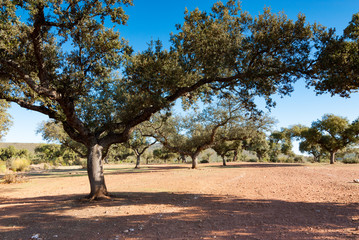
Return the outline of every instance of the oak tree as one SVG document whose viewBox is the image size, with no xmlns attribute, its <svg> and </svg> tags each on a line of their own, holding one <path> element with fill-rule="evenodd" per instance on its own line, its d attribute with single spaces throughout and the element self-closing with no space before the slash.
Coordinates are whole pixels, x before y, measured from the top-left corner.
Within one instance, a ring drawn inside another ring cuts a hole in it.
<svg viewBox="0 0 359 240">
<path fill-rule="evenodd" d="M 299 137 L 302 141 L 302 149 L 309 152 L 313 154 L 317 161 L 321 154 L 320 153 L 324 150 L 330 154 L 330 163 L 333 164 L 335 163 L 335 156 L 338 151 L 359 141 L 359 121 L 358 119 L 350 123 L 348 119 L 338 116 L 331 114 L 326 114 L 319 120 L 313 122 L 310 128 L 302 127 Z"/>
<path fill-rule="evenodd" d="M 200 98 L 209 100 L 213 94 L 222 95 L 226 92 L 235 92 L 250 107 L 254 107 L 254 103 L 249 100 L 254 96 L 264 97 L 270 107 L 273 103 L 270 96 L 275 93 L 286 94 L 292 91 L 292 83 L 306 74 L 309 64 L 311 27 L 305 23 L 305 16 L 299 15 L 296 21 L 289 20 L 284 14 L 272 14 L 268 8 L 261 14 L 254 18 L 241 10 L 237 1 L 231 0 L 226 4 L 219 2 L 214 5 L 211 12 L 197 10 L 186 12 L 184 24 L 177 26 L 178 32 L 171 36 L 172 46 L 170 50 L 163 50 L 159 41 L 144 52 L 134 54 L 128 44 L 113 27 L 126 23 L 127 17 L 122 7 L 133 4 L 131 0 L 90 0 L 39 0 L 35 1 L 2 0 L 0 10 L 0 99 L 16 103 L 24 108 L 42 113 L 61 123 L 67 134 L 75 141 L 83 145 L 86 150 L 87 168 L 90 184 L 90 199 L 106 197 L 108 193 L 103 172 L 103 159 L 111 145 L 126 142 L 134 128 L 139 124 L 150 119 L 153 114 L 169 106 L 180 97 L 189 104 Z"/>
</svg>

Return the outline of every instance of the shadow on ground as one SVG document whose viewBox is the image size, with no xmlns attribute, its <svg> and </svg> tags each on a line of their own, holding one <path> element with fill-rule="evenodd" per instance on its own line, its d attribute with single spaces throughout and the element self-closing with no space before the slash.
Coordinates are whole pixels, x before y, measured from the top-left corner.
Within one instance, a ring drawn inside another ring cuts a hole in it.
<svg viewBox="0 0 359 240">
<path fill-rule="evenodd" d="M 137 193 L 115 193 L 110 200 L 94 202 L 81 202 L 79 195 L 65 195 L 20 199 L 0 199 L 0 239 L 30 239 L 37 234 L 39 238 L 48 239 L 172 239 L 235 239 L 352 239 L 359 236 L 355 228 L 359 223 L 355 217 L 359 215 L 359 204 L 308 203 L 300 202 L 290 202 L 274 200 L 260 200 L 242 199 L 230 196 L 224 196 L 166 193 L 149 193 L 139 192 Z M 130 211 L 135 208 L 135 212 Z"/>
</svg>

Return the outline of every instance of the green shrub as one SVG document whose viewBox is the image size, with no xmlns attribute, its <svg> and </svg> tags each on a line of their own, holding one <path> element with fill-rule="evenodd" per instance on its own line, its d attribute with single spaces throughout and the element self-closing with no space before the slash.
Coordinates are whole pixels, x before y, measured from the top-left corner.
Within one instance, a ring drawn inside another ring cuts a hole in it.
<svg viewBox="0 0 359 240">
<path fill-rule="evenodd" d="M 253 158 L 252 158 L 247 161 L 249 162 L 257 162 L 257 159 Z"/>
<path fill-rule="evenodd" d="M 204 159 L 199 162 L 201 163 L 209 163 L 209 161 L 205 159 Z"/>
<path fill-rule="evenodd" d="M 348 164 L 355 164 L 359 163 L 359 159 L 355 158 L 344 158 L 342 161 L 343 163 Z"/>
<path fill-rule="evenodd" d="M 9 168 L 13 171 L 24 171 L 28 169 L 30 165 L 30 160 L 23 158 L 11 158 L 9 164 Z"/>
</svg>

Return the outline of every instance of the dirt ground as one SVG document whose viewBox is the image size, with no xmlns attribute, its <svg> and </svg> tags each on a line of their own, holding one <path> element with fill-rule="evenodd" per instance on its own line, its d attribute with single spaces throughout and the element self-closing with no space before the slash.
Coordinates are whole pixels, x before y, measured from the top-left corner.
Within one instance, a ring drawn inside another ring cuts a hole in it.
<svg viewBox="0 0 359 240">
<path fill-rule="evenodd" d="M 31 174 L 28 182 L 8 185 L 0 183 L 0 239 L 97 239 L 267 239 L 359 239 L 359 184 L 352 181 L 359 178 L 359 165 L 315 165 L 244 163 L 235 163 L 225 167 L 215 164 L 203 164 L 199 170 L 191 170 L 188 165 L 159 165 L 143 166 L 138 170 L 129 165 L 110 165 L 106 167 L 106 182 L 108 189 L 113 195 L 111 200 L 88 202 L 79 201 L 90 191 L 85 170 L 77 169 L 60 169 L 45 173 Z"/>
</svg>

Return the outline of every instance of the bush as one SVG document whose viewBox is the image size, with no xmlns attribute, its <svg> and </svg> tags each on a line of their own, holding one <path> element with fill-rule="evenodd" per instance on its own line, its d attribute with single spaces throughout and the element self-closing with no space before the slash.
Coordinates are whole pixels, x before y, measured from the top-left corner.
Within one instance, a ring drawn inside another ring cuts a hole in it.
<svg viewBox="0 0 359 240">
<path fill-rule="evenodd" d="M 0 173 L 5 173 L 6 171 L 6 162 L 4 161 L 0 161 Z"/>
<path fill-rule="evenodd" d="M 201 160 L 200 163 L 209 163 L 209 161 L 205 159 L 203 160 Z"/>
<path fill-rule="evenodd" d="M 30 165 L 30 160 L 23 158 L 11 158 L 9 162 L 9 168 L 13 171 L 24 171 L 28 169 Z"/>
<path fill-rule="evenodd" d="M 348 164 L 355 164 L 359 163 L 359 159 L 355 158 L 344 158 L 342 161 L 343 163 Z"/>
<path fill-rule="evenodd" d="M 3 178 L 3 183 L 7 184 L 16 183 L 20 183 L 28 181 L 28 180 L 25 176 L 21 175 L 13 174 L 15 173 L 9 173 L 11 174 L 6 174 Z"/>
<path fill-rule="evenodd" d="M 252 158 L 247 161 L 249 162 L 257 162 L 257 159 L 253 158 Z"/>
</svg>

